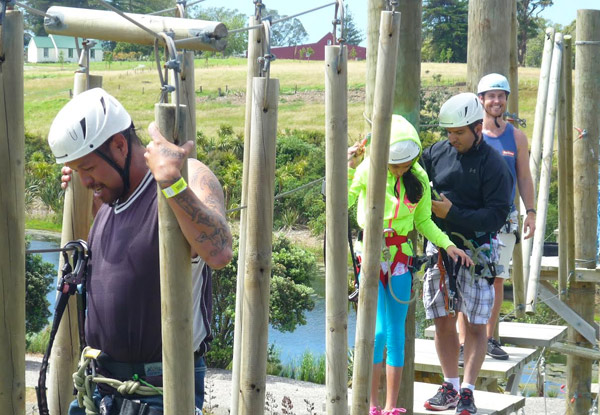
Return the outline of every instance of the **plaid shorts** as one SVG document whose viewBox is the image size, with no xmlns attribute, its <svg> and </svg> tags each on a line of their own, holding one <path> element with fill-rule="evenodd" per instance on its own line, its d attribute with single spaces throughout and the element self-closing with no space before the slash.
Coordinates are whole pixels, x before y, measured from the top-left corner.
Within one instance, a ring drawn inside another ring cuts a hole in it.
<svg viewBox="0 0 600 415">
<path fill-rule="evenodd" d="M 485 278 L 473 278 L 467 268 L 461 266 L 457 279 L 457 291 L 456 295 L 457 299 L 456 310 L 462 312 L 468 317 L 468 321 L 473 324 L 486 324 L 491 314 L 494 300 L 494 289 Z M 432 268 L 428 268 L 425 274 L 423 290 L 423 299 L 426 312 L 426 318 L 430 319 L 447 316 L 448 314 L 445 308 L 445 293 L 440 292 L 440 272 L 437 265 Z M 448 276 L 446 275 L 446 287 L 448 287 Z"/>
</svg>

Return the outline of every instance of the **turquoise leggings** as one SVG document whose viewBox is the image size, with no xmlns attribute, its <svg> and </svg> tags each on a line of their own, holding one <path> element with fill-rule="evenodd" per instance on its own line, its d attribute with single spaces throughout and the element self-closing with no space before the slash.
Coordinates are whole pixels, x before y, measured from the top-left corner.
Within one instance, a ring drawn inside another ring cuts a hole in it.
<svg viewBox="0 0 600 415">
<path fill-rule="evenodd" d="M 405 345 L 405 324 L 408 307 L 408 304 L 399 303 L 392 295 L 390 291 L 390 286 L 392 286 L 394 295 L 399 299 L 403 301 L 409 301 L 411 294 L 411 287 L 412 279 L 410 271 L 403 274 L 392 276 L 385 289 L 381 281 L 379 281 L 378 292 L 377 312 L 375 336 L 374 349 L 374 364 L 383 362 L 383 357 L 384 347 L 387 346 L 387 365 L 395 367 L 404 367 Z"/>
</svg>

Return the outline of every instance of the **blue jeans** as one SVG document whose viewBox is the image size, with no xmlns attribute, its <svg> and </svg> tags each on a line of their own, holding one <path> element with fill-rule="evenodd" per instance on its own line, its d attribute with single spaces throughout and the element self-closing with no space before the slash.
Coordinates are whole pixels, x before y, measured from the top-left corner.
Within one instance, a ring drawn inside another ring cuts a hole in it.
<svg viewBox="0 0 600 415">
<path fill-rule="evenodd" d="M 195 365 L 194 378 L 195 376 L 195 406 L 201 410 L 203 406 L 204 396 L 204 382 L 206 371 L 206 366 L 204 358 L 202 356 L 196 360 Z M 153 396 L 146 397 L 138 399 L 141 402 L 146 403 L 151 407 L 163 409 L 163 399 L 162 395 L 155 395 Z M 85 409 L 79 407 L 77 400 L 74 400 L 70 405 L 68 415 L 85 415 Z M 97 407 L 98 407 L 103 395 L 96 389 L 94 392 L 94 400 Z"/>
</svg>

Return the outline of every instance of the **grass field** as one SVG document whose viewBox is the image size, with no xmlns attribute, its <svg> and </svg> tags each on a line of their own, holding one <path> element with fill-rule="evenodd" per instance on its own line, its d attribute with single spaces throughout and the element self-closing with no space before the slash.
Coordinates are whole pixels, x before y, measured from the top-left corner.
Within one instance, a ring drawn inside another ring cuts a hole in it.
<svg viewBox="0 0 600 415">
<path fill-rule="evenodd" d="M 197 127 L 208 136 L 213 136 L 221 124 L 230 124 L 236 133 L 243 133 L 244 123 L 245 91 L 247 67 L 245 59 L 239 58 L 224 59 L 200 59 L 195 61 L 195 71 L 197 102 Z M 324 62 L 278 60 L 271 64 L 271 77 L 279 79 L 280 90 L 278 129 L 306 129 L 323 130 L 325 113 L 324 102 Z M 120 100 L 130 113 L 145 139 L 146 126 L 154 119 L 153 105 L 159 100 L 159 80 L 155 62 L 113 62 L 110 67 L 105 63 L 92 63 L 91 73 L 103 76 L 103 87 Z M 53 117 L 69 99 L 69 94 L 73 84 L 73 73 L 78 67 L 73 64 L 66 64 L 62 67 L 58 64 L 27 64 L 25 68 L 25 124 L 27 132 L 46 137 Z M 353 143 L 363 132 L 364 89 L 366 61 L 350 61 L 348 81 L 350 91 L 348 108 L 349 116 L 349 141 Z M 453 86 L 466 80 L 466 64 L 422 63 L 422 86 Z M 520 115 L 529 122 L 525 132 L 530 137 L 533 123 L 539 70 L 535 68 L 520 68 Z"/>
</svg>

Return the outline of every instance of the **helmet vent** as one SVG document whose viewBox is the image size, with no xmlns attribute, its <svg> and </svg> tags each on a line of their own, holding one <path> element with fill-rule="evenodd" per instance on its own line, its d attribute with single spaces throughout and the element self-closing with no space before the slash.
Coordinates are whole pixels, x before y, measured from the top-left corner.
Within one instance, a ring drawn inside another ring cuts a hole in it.
<svg viewBox="0 0 600 415">
<path fill-rule="evenodd" d="M 86 137 L 86 122 L 85 117 L 80 120 L 80 124 L 82 131 L 83 138 L 85 141 Z"/>
<path fill-rule="evenodd" d="M 100 100 L 101 103 L 103 108 L 104 115 L 106 115 L 106 105 L 104 99 L 104 97 L 101 97 Z"/>
</svg>

